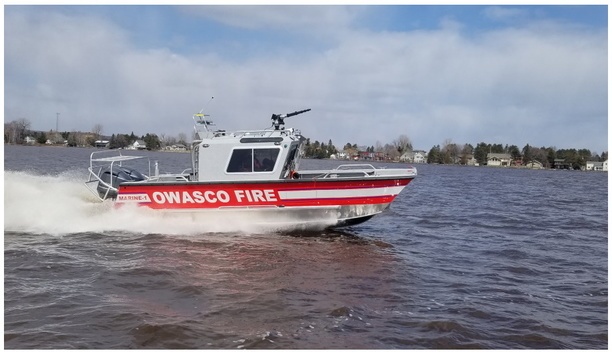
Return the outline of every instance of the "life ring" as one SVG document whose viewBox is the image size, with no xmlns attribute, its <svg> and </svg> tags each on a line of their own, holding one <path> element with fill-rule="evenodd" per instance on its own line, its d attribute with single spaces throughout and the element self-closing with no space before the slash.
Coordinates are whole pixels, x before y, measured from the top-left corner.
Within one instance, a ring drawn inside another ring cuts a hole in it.
<svg viewBox="0 0 612 355">
<path fill-rule="evenodd" d="M 296 171 L 292 170 L 291 170 L 289 174 L 289 178 L 292 179 L 297 179 L 299 178 L 299 174 Z"/>
</svg>

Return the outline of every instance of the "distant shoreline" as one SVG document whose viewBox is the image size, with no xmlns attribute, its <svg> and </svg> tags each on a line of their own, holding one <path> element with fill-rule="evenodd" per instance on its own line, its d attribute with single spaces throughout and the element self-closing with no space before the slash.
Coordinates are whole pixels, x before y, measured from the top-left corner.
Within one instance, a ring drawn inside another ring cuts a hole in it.
<svg viewBox="0 0 612 355">
<path fill-rule="evenodd" d="M 109 148 L 100 147 L 84 146 L 70 146 L 62 144 L 38 144 L 40 143 L 32 144 L 22 144 L 4 143 L 5 146 L 9 145 L 10 146 L 40 147 L 64 148 L 72 148 L 89 149 L 108 150 L 112 150 Z M 149 150 L 145 149 L 139 150 L 133 149 L 119 148 L 117 149 L 128 151 L 142 151 L 157 152 L 180 153 L 190 153 L 190 150 L 183 150 L 185 151 L 177 150 L 166 150 L 162 149 L 156 150 Z"/>
<path fill-rule="evenodd" d="M 568 171 L 596 171 L 607 172 L 607 170 L 587 170 L 583 168 L 579 169 L 568 169 L 548 168 L 544 167 L 540 168 L 531 168 L 523 165 L 519 166 L 514 165 L 510 166 L 482 165 L 443 164 L 439 163 L 416 163 L 397 161 L 371 160 L 359 160 L 337 159 L 325 158 L 303 157 L 305 159 L 339 161 L 337 162 L 381 163 L 383 164 L 388 163 L 427 165 L 440 165 L 449 166 L 472 167 L 497 168 L 504 169 L 516 169 L 539 170 Z M 72 147 L 62 144 L 41 144 L 37 143 L 33 144 L 20 144 L 4 143 L 5 146 L 45 147 L 58 148 L 62 147 L 71 148 L 106 150 L 112 150 L 108 148 L 85 146 L 76 146 Z M 145 149 L 139 150 L 133 149 L 117 148 L 129 152 L 140 152 L 145 151 L 150 152 L 173 153 L 191 153 L 191 150 L 166 150 L 162 149 L 158 150 L 149 150 Z"/>
</svg>

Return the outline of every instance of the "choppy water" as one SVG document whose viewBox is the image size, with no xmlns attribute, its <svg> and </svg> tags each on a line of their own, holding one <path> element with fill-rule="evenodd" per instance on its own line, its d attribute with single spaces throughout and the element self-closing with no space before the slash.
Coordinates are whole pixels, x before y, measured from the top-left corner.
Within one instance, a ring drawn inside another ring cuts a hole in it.
<svg viewBox="0 0 612 355">
<path fill-rule="evenodd" d="M 247 222 L 197 221 L 185 217 L 161 216 L 139 209 L 117 211 L 105 203 L 97 203 L 83 184 L 90 149 L 4 146 L 4 345 L 6 349 L 96 349 L 189 348 L 212 349 L 260 348 L 303 349 L 419 349 L 464 348 L 507 349 L 608 349 L 608 173 L 528 170 L 418 165 L 419 174 L 387 211 L 364 224 L 338 232 L 298 233 L 274 233 L 250 228 Z M 189 155 L 173 153 L 148 153 L 173 172 L 188 165 Z M 304 167 L 323 168 L 338 164 L 331 161 L 303 161 Z"/>
</svg>

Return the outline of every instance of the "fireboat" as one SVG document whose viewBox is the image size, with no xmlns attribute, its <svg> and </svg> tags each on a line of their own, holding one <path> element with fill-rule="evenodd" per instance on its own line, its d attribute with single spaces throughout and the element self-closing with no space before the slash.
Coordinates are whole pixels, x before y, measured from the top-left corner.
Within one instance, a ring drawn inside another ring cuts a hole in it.
<svg viewBox="0 0 612 355">
<path fill-rule="evenodd" d="M 191 145 L 191 166 L 179 173 L 160 174 L 158 163 L 145 174 L 128 166 L 130 161 L 147 157 L 127 155 L 121 150 L 96 151 L 90 154 L 89 175 L 85 185 L 100 201 L 111 200 L 118 206 L 132 204 L 166 212 L 191 213 L 196 217 L 203 214 L 222 213 L 248 214 L 260 223 L 279 227 L 283 229 L 336 228 L 363 223 L 387 209 L 395 198 L 417 175 L 416 168 L 409 166 L 398 168 L 377 168 L 370 164 L 353 163 L 340 165 L 330 170 L 301 170 L 299 166 L 306 140 L 296 128 L 285 128 L 285 119 L 311 110 L 307 109 L 285 114 L 272 114 L 270 127 L 265 129 L 232 131 L 218 130 L 209 116 L 200 112 L 193 115 L 195 138 Z"/>
</svg>

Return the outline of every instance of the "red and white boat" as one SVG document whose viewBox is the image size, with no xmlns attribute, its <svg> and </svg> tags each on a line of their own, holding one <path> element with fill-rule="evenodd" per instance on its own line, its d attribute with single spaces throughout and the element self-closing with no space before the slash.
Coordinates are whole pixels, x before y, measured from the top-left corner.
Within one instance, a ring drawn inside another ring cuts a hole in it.
<svg viewBox="0 0 612 355">
<path fill-rule="evenodd" d="M 178 174 L 160 174 L 156 162 L 153 173 L 146 175 L 125 166 L 129 160 L 145 157 L 124 155 L 121 150 L 96 151 L 90 155 L 89 178 L 85 185 L 102 200 L 114 199 L 116 204 L 134 204 L 168 212 L 191 213 L 198 214 L 231 213 L 252 215 L 257 224 L 277 225 L 281 228 L 304 228 L 339 227 L 361 223 L 384 211 L 395 198 L 417 175 L 416 168 L 412 167 L 388 169 L 375 167 L 370 164 L 345 164 L 331 170 L 300 170 L 299 166 L 304 139 L 298 130 L 284 127 L 284 119 L 309 111 L 309 109 L 282 115 L 272 114 L 272 126 L 267 129 L 229 132 L 213 129 L 214 125 L 207 115 L 200 113 L 194 115 L 195 130 L 198 138 L 191 145 L 191 167 Z"/>
</svg>

